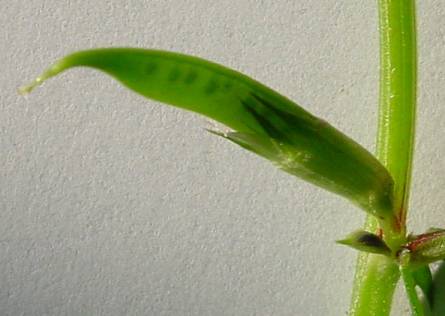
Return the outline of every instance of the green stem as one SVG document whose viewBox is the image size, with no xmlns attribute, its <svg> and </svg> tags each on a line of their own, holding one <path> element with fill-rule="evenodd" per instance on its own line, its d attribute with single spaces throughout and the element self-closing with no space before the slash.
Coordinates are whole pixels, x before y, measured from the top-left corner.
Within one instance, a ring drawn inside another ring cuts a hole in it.
<svg viewBox="0 0 445 316">
<path fill-rule="evenodd" d="M 380 56 L 380 95 L 379 128 L 377 143 L 377 154 L 379 159 L 387 168 L 394 180 L 393 208 L 396 220 L 393 230 L 385 230 L 384 237 L 388 245 L 394 250 L 405 241 L 406 227 L 406 217 L 408 205 L 413 149 L 416 93 L 416 60 L 415 13 L 414 0 L 379 0 Z M 360 253 L 357 265 L 350 315 L 356 316 L 389 315 L 391 307 L 393 293 L 400 275 L 397 265 L 390 260 L 381 256 Z M 366 230 L 377 231 L 379 225 L 374 218 L 368 216 L 365 226 Z"/>
<path fill-rule="evenodd" d="M 415 27 L 415 15 L 414 0 L 379 0 L 380 20 L 381 62 L 380 97 L 379 132 L 377 142 L 377 154 L 379 159 L 388 169 L 394 180 L 394 206 L 400 220 L 401 228 L 405 230 L 405 222 L 408 203 L 412 163 L 414 136 L 414 128 L 416 101 L 416 50 Z"/>
<path fill-rule="evenodd" d="M 407 295 L 411 308 L 412 316 L 425 316 L 424 307 L 420 300 L 416 291 L 416 282 L 413 276 L 413 272 L 409 266 L 409 253 L 401 252 L 400 259 L 401 263 L 399 268 L 405 287 Z"/>
<path fill-rule="evenodd" d="M 381 255 L 365 254 L 360 254 L 358 262 L 358 266 L 353 292 L 353 297 L 350 311 L 350 315 L 359 316 L 365 316 L 378 315 L 380 316 L 389 315 L 391 307 L 391 302 L 395 287 L 399 278 L 398 267 L 392 259 Z"/>
<path fill-rule="evenodd" d="M 415 288 L 416 286 L 415 280 L 413 279 L 411 271 L 408 269 L 400 266 L 400 270 L 405 287 L 408 298 L 408 300 L 410 303 L 412 314 L 412 316 L 425 316 L 422 303 L 420 301 Z"/>
</svg>

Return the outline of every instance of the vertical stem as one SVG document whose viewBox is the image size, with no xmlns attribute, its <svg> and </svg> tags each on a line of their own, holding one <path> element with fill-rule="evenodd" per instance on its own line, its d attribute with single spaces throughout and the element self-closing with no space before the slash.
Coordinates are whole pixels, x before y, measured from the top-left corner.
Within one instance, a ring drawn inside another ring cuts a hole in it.
<svg viewBox="0 0 445 316">
<path fill-rule="evenodd" d="M 404 242 L 406 231 L 406 223 L 413 151 L 416 95 L 416 61 L 415 12 L 414 0 L 378 0 L 379 8 L 380 52 L 380 92 L 379 129 L 377 141 L 377 155 L 379 159 L 388 169 L 394 180 L 394 212 L 397 218 L 398 231 L 385 231 L 385 240 L 395 249 Z M 375 315 L 384 316 L 390 314 L 393 293 L 400 275 L 397 265 L 389 259 L 382 256 L 367 254 L 360 254 L 358 259 L 351 306 L 350 311 L 350 316 L 368 316 Z M 368 217 L 364 228 L 375 232 L 379 226 L 373 217 Z"/>
<path fill-rule="evenodd" d="M 392 297 L 399 278 L 398 267 L 392 260 L 384 256 L 362 253 L 359 256 L 353 290 L 353 295 L 349 315 L 354 316 L 385 316 L 390 314 Z"/>
<path fill-rule="evenodd" d="M 414 0 L 379 0 L 380 20 L 381 64 L 379 129 L 377 141 L 377 154 L 379 159 L 388 169 L 394 180 L 394 206 L 399 216 L 401 228 L 405 230 L 405 223 L 408 203 L 413 151 L 415 111 L 416 105 L 416 50 L 415 27 L 415 15 Z"/>
<path fill-rule="evenodd" d="M 408 296 L 408 300 L 410 304 L 412 313 L 412 316 L 425 316 L 424 309 L 424 308 L 418 297 L 416 290 L 416 284 L 414 279 L 413 279 L 411 271 L 408 268 L 400 267 L 400 271 L 405 285 L 406 292 Z"/>
<path fill-rule="evenodd" d="M 412 314 L 412 316 L 425 316 L 425 312 L 424 307 L 421 302 L 418 296 L 416 289 L 416 282 L 413 276 L 413 272 L 409 266 L 409 253 L 405 252 L 401 252 L 400 259 L 401 263 L 399 268 L 405 287 L 409 303 L 410 303 Z"/>
</svg>

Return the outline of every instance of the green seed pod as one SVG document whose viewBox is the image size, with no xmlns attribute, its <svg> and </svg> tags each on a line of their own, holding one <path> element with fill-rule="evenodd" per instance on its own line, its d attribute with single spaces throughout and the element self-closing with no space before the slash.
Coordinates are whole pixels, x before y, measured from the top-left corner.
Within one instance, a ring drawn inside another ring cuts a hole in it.
<svg viewBox="0 0 445 316">
<path fill-rule="evenodd" d="M 366 211 L 382 220 L 393 218 L 392 198 L 393 182 L 387 170 L 364 148 L 324 121 L 312 115 L 290 100 L 258 82 L 240 73 L 217 64 L 194 57 L 162 51 L 126 48 L 110 48 L 76 52 L 61 59 L 30 85 L 21 89 L 21 93 L 27 93 L 47 79 L 69 68 L 81 66 L 90 67 L 103 71 L 117 79 L 127 87 L 145 97 L 199 113 L 222 123 L 234 131 L 224 136 L 238 144 L 272 161 L 282 169 L 330 191 L 346 197 Z"/>
</svg>

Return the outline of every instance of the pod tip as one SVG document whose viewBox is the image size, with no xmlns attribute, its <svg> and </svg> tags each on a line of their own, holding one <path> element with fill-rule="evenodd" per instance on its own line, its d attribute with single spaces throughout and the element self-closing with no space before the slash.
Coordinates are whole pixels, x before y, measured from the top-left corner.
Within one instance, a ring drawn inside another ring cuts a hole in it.
<svg viewBox="0 0 445 316">
<path fill-rule="evenodd" d="M 24 95 L 28 94 L 36 87 L 42 83 L 42 81 L 41 77 L 37 77 L 33 82 L 29 84 L 18 88 L 18 93 L 22 95 Z"/>
<path fill-rule="evenodd" d="M 27 85 L 18 88 L 18 93 L 22 95 L 25 95 L 30 93 L 35 88 L 40 85 L 46 80 L 49 78 L 54 76 L 63 71 L 66 67 L 66 65 L 61 61 L 59 61 L 52 66 L 35 79 L 34 81 Z"/>
</svg>

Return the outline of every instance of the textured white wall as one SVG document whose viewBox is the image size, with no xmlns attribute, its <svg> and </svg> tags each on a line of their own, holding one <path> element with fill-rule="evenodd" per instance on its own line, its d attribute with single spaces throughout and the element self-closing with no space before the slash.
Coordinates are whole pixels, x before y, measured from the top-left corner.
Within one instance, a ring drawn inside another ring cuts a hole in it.
<svg viewBox="0 0 445 316">
<path fill-rule="evenodd" d="M 0 0 L 2 28 L 0 32 L 1 88 L 0 127 L 0 315 L 344 315 L 348 307 L 356 253 L 332 241 L 361 226 L 364 216 L 347 202 L 277 170 L 267 162 L 203 131 L 207 124 L 203 118 L 152 102 L 128 91 L 103 74 L 83 69 L 71 71 L 25 98 L 17 95 L 16 88 L 36 76 L 52 61 L 73 50 L 104 46 L 134 46 L 166 49 L 198 55 L 238 69 L 282 92 L 315 114 L 322 116 L 372 150 L 374 142 L 378 88 L 378 45 L 376 1 L 288 1 L 228 0 L 158 1 Z M 445 49 L 444 0 L 419 1 L 420 86 L 417 148 L 412 199 L 412 229 L 419 231 L 431 226 L 444 226 L 445 151 Z M 402 292 L 398 293 L 396 315 L 407 315 Z"/>
</svg>

